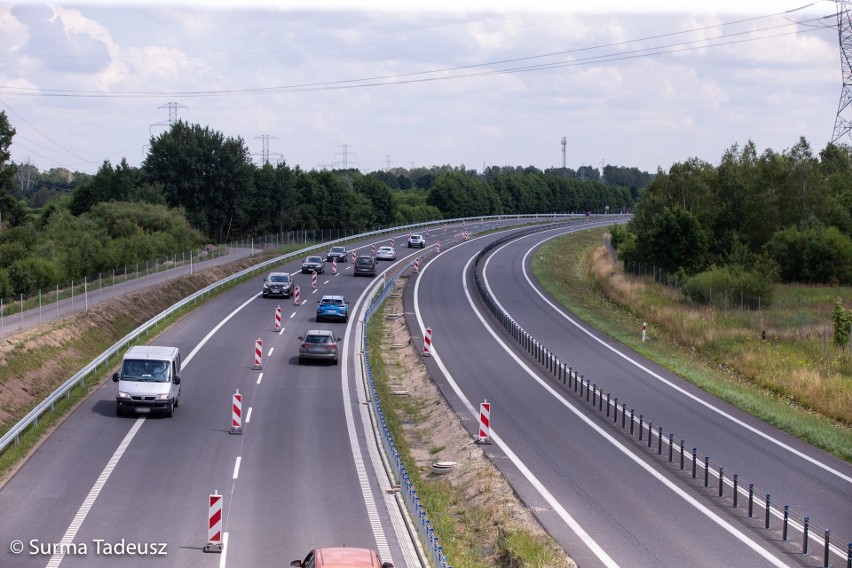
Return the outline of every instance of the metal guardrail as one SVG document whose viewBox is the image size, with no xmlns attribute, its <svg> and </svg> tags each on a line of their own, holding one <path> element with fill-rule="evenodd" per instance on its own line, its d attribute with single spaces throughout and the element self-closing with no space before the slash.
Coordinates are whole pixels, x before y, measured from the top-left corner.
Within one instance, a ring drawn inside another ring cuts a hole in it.
<svg viewBox="0 0 852 568">
<path fill-rule="evenodd" d="M 807 555 L 810 550 L 818 550 L 824 567 L 830 566 L 830 553 L 845 559 L 847 566 L 852 566 L 852 545 L 832 536 L 829 528 L 823 528 L 810 521 L 810 517 L 794 513 L 788 505 L 779 506 L 769 493 L 759 492 L 753 483 L 743 483 L 735 472 L 731 477 L 722 465 L 714 462 L 695 447 L 688 450 L 683 439 L 675 443 L 676 436 L 672 432 L 666 433 L 661 425 L 632 408 L 622 401 L 619 408 L 619 398 L 560 360 L 554 353 L 517 323 L 492 296 L 484 284 L 478 270 L 479 262 L 485 254 L 506 242 L 538 231 L 536 229 L 516 232 L 491 242 L 476 255 L 474 263 L 474 278 L 477 290 L 486 305 L 505 330 L 550 376 L 566 393 L 574 395 L 578 401 L 586 403 L 605 422 L 662 462 L 669 463 L 669 470 L 691 479 L 694 486 L 704 490 L 704 495 L 717 498 L 720 505 L 731 507 L 736 512 L 741 506 L 747 509 L 746 521 L 755 529 L 764 531 L 767 537 L 782 544 L 789 552 Z M 790 529 L 795 529 L 801 536 L 800 546 L 788 538 Z M 725 496 L 726 489 L 730 491 L 729 496 Z"/>
<path fill-rule="evenodd" d="M 374 312 L 378 310 L 389 294 L 400 275 L 413 266 L 414 258 L 387 280 L 383 288 L 373 300 L 365 312 L 364 321 L 365 331 L 362 336 L 362 348 L 368 385 L 370 389 L 370 396 L 381 433 L 383 448 L 400 487 L 400 491 L 410 516 L 416 524 L 418 535 L 428 554 L 432 565 L 437 568 L 452 568 L 444 553 L 426 510 L 420 502 L 409 475 L 396 448 L 384 417 L 373 377 L 368 354 L 366 336 L 366 326 Z M 415 256 L 418 258 L 425 257 L 429 252 Z"/>
<path fill-rule="evenodd" d="M 32 425 L 37 425 L 39 418 L 46 412 L 53 409 L 58 401 L 63 397 L 70 397 L 71 389 L 84 383 L 85 379 L 114 356 L 130 346 L 132 342 L 175 312 L 211 292 L 244 277 L 263 270 L 267 267 L 331 246 L 393 233 L 411 231 L 453 224 L 479 221 L 483 219 L 494 220 L 536 220 L 554 218 L 577 217 L 573 215 L 502 215 L 487 217 L 470 217 L 391 227 L 311 245 L 290 253 L 273 258 L 246 269 L 212 284 L 180 301 L 149 320 L 128 334 L 67 380 L 0 437 L 0 455 L 12 442 L 18 444 L 22 433 Z"/>
<path fill-rule="evenodd" d="M 567 220 L 584 217 L 581 215 L 503 215 L 486 217 L 472 217 L 388 228 L 316 244 L 268 260 L 229 276 L 192 294 L 161 312 L 126 335 L 71 377 L 27 414 L 0 438 L 0 455 L 13 443 L 18 444 L 21 436 L 29 426 L 37 426 L 39 418 L 53 408 L 62 397 L 70 398 L 72 388 L 84 385 L 86 377 L 96 373 L 101 365 L 107 365 L 111 358 L 129 348 L 134 341 L 167 318 L 205 295 L 267 268 L 320 249 L 339 244 L 398 232 L 415 231 L 422 229 L 471 222 L 516 220 L 520 221 L 558 219 Z M 377 416 L 382 428 L 385 450 L 401 483 L 403 497 L 413 518 L 417 520 L 421 542 L 427 544 L 434 566 L 442 568 L 452 568 L 445 556 L 425 511 L 420 503 L 388 431 L 375 390 L 366 350 L 366 333 L 363 339 L 367 373 Z M 365 313 L 365 325 L 372 313 L 386 297 L 399 275 L 414 265 L 414 258 L 387 280 L 381 293 L 375 297 Z M 431 254 L 427 251 L 415 259 Z"/>
</svg>

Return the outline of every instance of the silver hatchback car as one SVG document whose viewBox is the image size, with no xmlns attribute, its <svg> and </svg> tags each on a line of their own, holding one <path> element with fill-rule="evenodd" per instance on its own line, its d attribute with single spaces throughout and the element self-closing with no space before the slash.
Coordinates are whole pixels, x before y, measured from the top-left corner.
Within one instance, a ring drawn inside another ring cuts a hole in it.
<svg viewBox="0 0 852 568">
<path fill-rule="evenodd" d="M 314 329 L 315 330 L 308 330 L 303 336 L 299 336 L 300 341 L 299 350 L 299 364 L 303 364 L 308 360 L 327 361 L 337 366 L 338 362 L 338 347 L 337 343 L 341 341 L 341 338 L 335 336 L 331 331 Z"/>
</svg>

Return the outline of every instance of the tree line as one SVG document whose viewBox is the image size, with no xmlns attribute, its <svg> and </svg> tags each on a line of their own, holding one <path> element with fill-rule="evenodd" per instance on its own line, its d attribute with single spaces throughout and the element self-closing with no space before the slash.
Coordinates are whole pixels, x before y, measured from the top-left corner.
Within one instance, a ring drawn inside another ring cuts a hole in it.
<svg viewBox="0 0 852 568">
<path fill-rule="evenodd" d="M 852 151 L 848 145 L 829 144 L 816 156 L 806 140 L 802 137 L 793 147 L 782 152 L 767 150 L 760 154 L 751 140 L 742 147 L 735 145 L 725 151 L 718 166 L 694 158 L 674 165 L 666 172 L 659 171 L 634 209 L 634 216 L 628 226 L 613 228 L 613 243 L 625 265 L 643 263 L 680 276 L 690 296 L 700 301 L 709 301 L 713 288 L 744 291 L 746 303 L 756 306 L 759 301 L 769 302 L 774 281 L 837 285 L 852 284 Z"/>
<path fill-rule="evenodd" d="M 0 112 L 0 293 L 0 297 L 29 293 L 109 271 L 122 266 L 196 248 L 205 243 L 225 243 L 252 236 L 305 229 L 336 229 L 347 232 L 364 232 L 385 227 L 451 218 L 506 214 L 624 211 L 633 205 L 651 176 L 632 168 L 607 167 L 604 177 L 626 181 L 629 185 L 606 183 L 587 169 L 584 174 L 567 168 L 542 171 L 535 168 L 491 167 L 480 173 L 463 167 L 440 166 L 362 173 L 356 169 L 308 171 L 282 163 L 256 166 L 244 141 L 198 125 L 180 121 L 150 141 L 148 153 L 139 167 L 130 166 L 124 158 L 116 166 L 106 160 L 94 175 L 78 174 L 59 169 L 40 174 L 31 164 L 11 164 L 8 151 L 14 131 Z"/>
</svg>

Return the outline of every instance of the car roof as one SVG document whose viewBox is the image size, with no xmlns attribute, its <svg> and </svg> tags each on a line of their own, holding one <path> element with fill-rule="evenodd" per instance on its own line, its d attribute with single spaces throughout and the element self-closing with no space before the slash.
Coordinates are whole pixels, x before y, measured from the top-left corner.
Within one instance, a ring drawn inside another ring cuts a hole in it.
<svg viewBox="0 0 852 568">
<path fill-rule="evenodd" d="M 318 565 L 328 568 L 380 568 L 375 562 L 376 558 L 374 551 L 363 548 L 337 547 L 333 548 L 322 548 L 316 550 L 316 556 L 320 561 Z"/>
<path fill-rule="evenodd" d="M 307 335 L 320 335 L 333 336 L 333 334 L 330 330 L 318 329 L 311 329 L 313 330 L 309 330 L 304 334 Z"/>
<path fill-rule="evenodd" d="M 344 296 L 340 295 L 326 295 L 322 296 L 321 301 L 330 300 L 336 300 L 345 301 L 345 300 Z"/>
</svg>

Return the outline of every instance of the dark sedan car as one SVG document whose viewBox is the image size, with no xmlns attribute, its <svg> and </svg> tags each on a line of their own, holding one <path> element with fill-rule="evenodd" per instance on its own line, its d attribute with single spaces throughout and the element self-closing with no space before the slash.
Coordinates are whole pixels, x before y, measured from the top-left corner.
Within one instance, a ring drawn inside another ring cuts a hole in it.
<svg viewBox="0 0 852 568">
<path fill-rule="evenodd" d="M 324 271 L 324 262 L 321 256 L 308 256 L 302 264 L 301 272 L 307 274 L 312 272 L 323 273 Z"/>
<path fill-rule="evenodd" d="M 292 295 L 294 286 L 293 281 L 289 273 L 282 273 L 274 272 L 264 279 L 264 282 L 262 294 L 264 298 L 274 296 L 281 296 L 288 298 Z"/>
<path fill-rule="evenodd" d="M 335 246 L 331 247 L 327 254 L 326 259 L 329 262 L 334 261 L 343 263 L 347 261 L 347 249 L 343 246 Z"/>
</svg>

